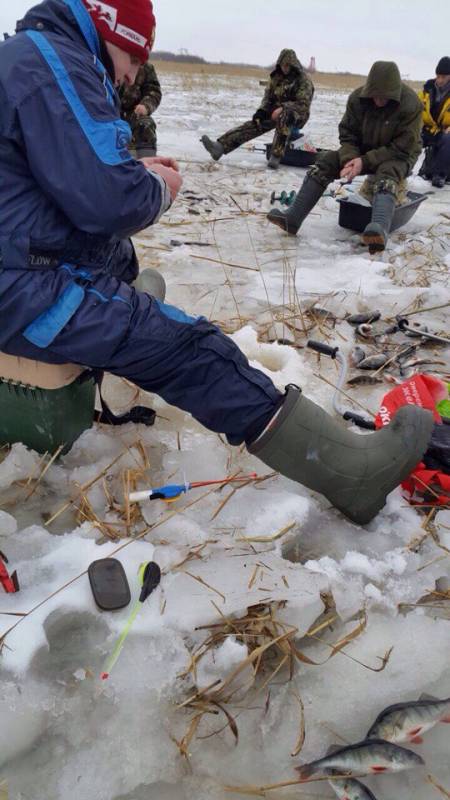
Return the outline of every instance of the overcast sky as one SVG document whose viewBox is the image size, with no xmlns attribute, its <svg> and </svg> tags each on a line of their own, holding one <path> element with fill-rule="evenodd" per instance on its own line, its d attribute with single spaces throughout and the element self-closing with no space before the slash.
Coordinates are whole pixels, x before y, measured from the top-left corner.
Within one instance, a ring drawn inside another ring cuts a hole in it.
<svg viewBox="0 0 450 800">
<path fill-rule="evenodd" d="M 315 55 L 318 69 L 325 71 L 348 71 L 366 74 L 372 62 L 377 59 L 396 60 L 403 75 L 418 80 L 433 76 L 437 62 L 442 55 L 450 55 L 450 0 L 302 0 L 174 0 L 155 0 L 154 4 L 158 23 L 155 48 L 177 51 L 184 48 L 209 60 L 258 63 L 265 66 L 273 62 L 280 49 L 287 47 L 295 49 L 301 60 L 307 64 L 311 55 Z M 34 3 L 27 0 L 0 0 L 0 31 L 13 32 L 15 21 Z"/>
</svg>

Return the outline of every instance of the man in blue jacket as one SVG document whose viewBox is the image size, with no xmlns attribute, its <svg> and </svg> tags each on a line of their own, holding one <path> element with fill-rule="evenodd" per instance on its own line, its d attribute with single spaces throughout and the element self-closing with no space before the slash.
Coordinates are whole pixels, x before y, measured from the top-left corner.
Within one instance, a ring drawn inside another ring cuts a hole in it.
<svg viewBox="0 0 450 800">
<path fill-rule="evenodd" d="M 129 125 L 120 120 L 118 98 L 113 85 L 132 84 L 140 64 L 147 60 L 154 37 L 155 22 L 150 0 L 46 0 L 30 10 L 17 26 L 16 35 L 0 45 L 0 351 L 49 363 L 71 362 L 120 375 L 186 411 L 211 430 L 226 434 L 231 445 L 245 443 L 264 463 L 324 495 L 348 517 L 361 524 L 371 519 L 385 503 L 386 496 L 416 465 L 427 448 L 433 422 L 430 413 L 414 407 L 402 409 L 390 426 L 368 437 L 349 432 L 291 385 L 283 395 L 263 373 L 253 368 L 235 344 L 204 318 L 194 318 L 131 286 L 139 269 L 129 237 L 157 221 L 175 199 L 182 182 L 174 161 L 162 158 L 132 159 L 127 148 L 130 137 Z"/>
</svg>

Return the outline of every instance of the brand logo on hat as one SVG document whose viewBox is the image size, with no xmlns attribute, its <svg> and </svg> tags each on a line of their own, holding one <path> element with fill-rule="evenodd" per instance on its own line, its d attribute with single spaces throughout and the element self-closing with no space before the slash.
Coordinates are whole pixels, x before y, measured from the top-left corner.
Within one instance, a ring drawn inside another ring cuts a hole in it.
<svg viewBox="0 0 450 800">
<path fill-rule="evenodd" d="M 117 9 L 98 0 L 87 0 L 89 11 L 94 13 L 99 21 L 104 21 L 110 28 L 113 32 L 115 30 L 117 21 Z"/>
<path fill-rule="evenodd" d="M 116 33 L 122 36 L 132 42 L 136 43 L 141 47 L 145 47 L 147 44 L 147 39 L 135 31 L 119 23 L 116 28 Z"/>
</svg>

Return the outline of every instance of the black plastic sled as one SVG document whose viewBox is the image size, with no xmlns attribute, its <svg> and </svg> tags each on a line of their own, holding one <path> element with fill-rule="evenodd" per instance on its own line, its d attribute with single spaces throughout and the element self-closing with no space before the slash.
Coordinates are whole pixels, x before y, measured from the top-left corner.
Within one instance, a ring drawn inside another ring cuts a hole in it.
<svg viewBox="0 0 450 800">
<path fill-rule="evenodd" d="M 306 150 L 291 148 L 288 147 L 280 161 L 281 164 L 289 166 L 304 168 L 315 164 L 318 154 L 324 150 L 322 149 L 318 148 L 317 152 L 311 152 Z M 270 143 L 265 144 L 266 150 L 266 157 L 269 161 L 271 154 L 272 144 Z"/>
<path fill-rule="evenodd" d="M 372 208 L 357 202 L 350 196 L 343 198 L 336 198 L 339 205 L 339 225 L 344 228 L 359 232 L 363 232 L 371 219 Z M 407 194 L 408 201 L 396 207 L 393 218 L 391 228 L 391 232 L 397 230 L 408 222 L 413 216 L 422 202 L 427 199 L 427 195 L 409 191 Z"/>
</svg>

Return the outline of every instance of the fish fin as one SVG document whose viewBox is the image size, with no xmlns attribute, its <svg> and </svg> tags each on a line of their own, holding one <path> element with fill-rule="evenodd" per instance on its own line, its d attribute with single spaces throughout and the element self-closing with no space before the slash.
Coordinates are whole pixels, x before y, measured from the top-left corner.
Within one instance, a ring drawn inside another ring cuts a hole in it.
<svg viewBox="0 0 450 800">
<path fill-rule="evenodd" d="M 450 715 L 449 715 L 440 719 L 440 722 L 448 724 L 450 724 Z"/>
<path fill-rule="evenodd" d="M 375 774 L 380 774 L 384 773 L 388 771 L 388 768 L 384 766 L 379 766 L 375 765 L 371 767 L 371 772 Z"/>
<path fill-rule="evenodd" d="M 414 736 L 413 738 L 409 739 L 409 742 L 413 744 L 422 744 L 424 740 L 422 737 L 418 736 Z"/>
<path fill-rule="evenodd" d="M 326 753 L 326 757 L 330 756 L 342 749 L 342 745 L 332 745 L 327 749 Z"/>
<path fill-rule="evenodd" d="M 301 781 L 306 780 L 314 773 L 315 769 L 313 763 L 307 764 L 301 766 L 295 767 L 295 769 Z"/>
<path fill-rule="evenodd" d="M 432 695 L 426 693 L 422 693 L 419 698 L 420 701 L 437 702 L 441 702 L 441 700 Z"/>
</svg>

